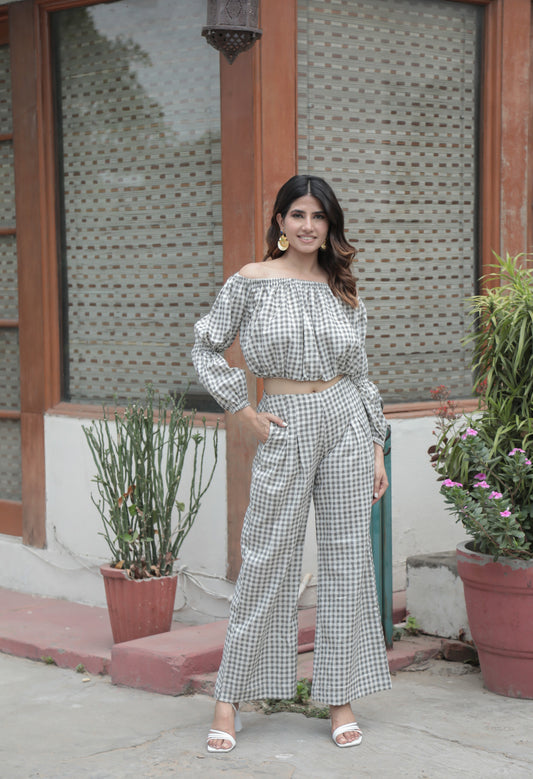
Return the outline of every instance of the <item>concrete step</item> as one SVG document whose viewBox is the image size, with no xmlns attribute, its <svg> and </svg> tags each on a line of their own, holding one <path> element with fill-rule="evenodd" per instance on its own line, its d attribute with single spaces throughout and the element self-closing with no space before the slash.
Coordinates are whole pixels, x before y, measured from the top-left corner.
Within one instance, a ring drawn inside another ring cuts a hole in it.
<svg viewBox="0 0 533 779">
<path fill-rule="evenodd" d="M 36 660 L 49 659 L 60 667 L 73 668 L 82 665 L 92 674 L 110 674 L 113 639 L 107 609 L 89 606 L 58 599 L 46 598 L 0 588 L 0 651 L 10 654 Z"/>
<path fill-rule="evenodd" d="M 212 673 L 217 670 L 221 660 L 224 641 L 227 625 L 227 619 L 216 622 L 182 628 L 165 633 L 114 645 L 112 651 L 111 673 L 112 681 L 116 684 L 148 690 L 155 692 L 178 695 L 194 690 L 205 690 L 213 684 Z M 314 639 L 316 609 L 307 609 L 299 612 L 299 627 L 298 640 L 300 646 L 308 646 Z"/>
<path fill-rule="evenodd" d="M 62 667 L 75 668 L 80 664 L 91 674 L 110 674 L 114 683 L 167 694 L 176 695 L 191 691 L 212 692 L 221 655 L 227 626 L 227 619 L 192 627 L 174 622 L 171 632 L 114 645 L 107 610 L 60 600 L 20 593 L 0 588 L 0 651 L 37 660 L 47 659 Z M 441 646 L 440 638 L 420 637 L 399 640 L 388 654 L 391 671 L 399 670 L 430 656 L 438 656 Z M 312 678 L 313 649 L 316 609 L 306 609 L 299 612 L 299 641 L 298 678 Z"/>
<path fill-rule="evenodd" d="M 408 639 L 404 638 L 394 644 L 394 648 L 387 651 L 390 670 L 392 674 L 410 667 L 421 666 L 428 659 L 437 657 L 441 654 L 442 640 L 437 637 L 419 635 Z M 189 692 L 198 692 L 213 695 L 217 674 L 216 672 L 191 675 L 190 680 Z M 297 665 L 297 679 L 313 679 L 313 651 L 299 653 Z"/>
</svg>

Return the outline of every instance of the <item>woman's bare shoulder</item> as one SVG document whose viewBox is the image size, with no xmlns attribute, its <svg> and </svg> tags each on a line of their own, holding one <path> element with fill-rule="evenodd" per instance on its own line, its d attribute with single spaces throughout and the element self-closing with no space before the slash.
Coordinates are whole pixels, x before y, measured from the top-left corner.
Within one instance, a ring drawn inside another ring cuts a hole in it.
<svg viewBox="0 0 533 779">
<path fill-rule="evenodd" d="M 275 261 L 268 261 L 264 262 L 252 262 L 242 267 L 239 271 L 239 275 L 245 278 L 256 279 L 261 279 L 270 278 L 277 275 L 276 269 L 272 267 L 272 266 Z"/>
</svg>

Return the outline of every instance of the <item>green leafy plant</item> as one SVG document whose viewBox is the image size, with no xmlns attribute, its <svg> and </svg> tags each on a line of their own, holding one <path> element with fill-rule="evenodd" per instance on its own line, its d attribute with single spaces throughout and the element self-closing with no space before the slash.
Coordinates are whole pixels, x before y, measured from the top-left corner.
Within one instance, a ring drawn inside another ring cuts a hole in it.
<svg viewBox="0 0 533 779">
<path fill-rule="evenodd" d="M 475 388 L 480 397 L 479 413 L 458 420 L 455 414 L 446 415 L 446 407 L 439 408 L 437 442 L 428 451 L 442 482 L 441 491 L 448 507 L 473 538 L 478 551 L 498 557 L 505 556 L 528 559 L 533 556 L 533 326 L 533 272 L 523 265 L 524 255 L 504 259 L 497 257 L 496 271 L 487 277 L 489 289 L 486 294 L 470 298 L 471 312 L 477 326 L 465 342 L 472 347 L 472 366 L 475 372 Z M 438 399 L 440 387 L 431 393 Z"/>
<path fill-rule="evenodd" d="M 110 416 L 104 406 L 104 417 L 83 428 L 97 471 L 94 481 L 99 494 L 92 499 L 100 514 L 104 528 L 103 533 L 112 555 L 112 565 L 125 570 L 132 579 L 170 575 L 184 540 L 192 527 L 200 507 L 200 503 L 213 478 L 218 455 L 218 425 L 214 430 L 212 441 L 213 461 L 209 468 L 206 463 L 208 438 L 205 417 L 200 428 L 195 427 L 195 412 L 185 412 L 185 396 L 160 398 L 152 386 L 148 383 L 143 401 L 129 403 L 121 414 L 117 410 Z M 185 459 L 190 446 L 193 450 L 188 485 L 182 484 Z"/>
<path fill-rule="evenodd" d="M 443 481 L 441 492 L 450 510 L 456 514 L 469 534 L 476 538 L 476 548 L 482 553 L 522 558 L 529 558 L 532 554 L 531 544 L 533 540 L 530 532 L 531 526 L 531 505 L 522 507 L 518 499 L 521 492 L 527 491 L 533 482 L 533 467 L 524 450 L 516 447 L 504 455 L 491 456 L 490 448 L 480 439 L 476 429 L 468 427 L 460 436 L 456 446 L 466 455 L 465 459 L 474 471 L 480 468 L 467 484 L 447 478 Z"/>
<path fill-rule="evenodd" d="M 400 640 L 405 636 L 418 636 L 422 629 L 416 618 L 411 615 L 407 617 L 404 625 L 399 625 L 394 627 L 393 636 L 393 640 Z"/>
<path fill-rule="evenodd" d="M 411 615 L 407 617 L 406 622 L 404 629 L 404 632 L 409 635 L 418 635 L 421 631 L 421 627 L 417 620 L 414 616 Z"/>
</svg>

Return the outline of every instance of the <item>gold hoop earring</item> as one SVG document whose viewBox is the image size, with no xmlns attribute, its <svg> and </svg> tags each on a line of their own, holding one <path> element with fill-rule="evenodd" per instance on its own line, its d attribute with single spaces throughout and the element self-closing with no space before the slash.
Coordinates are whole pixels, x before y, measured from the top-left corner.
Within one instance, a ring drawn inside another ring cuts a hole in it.
<svg viewBox="0 0 533 779">
<path fill-rule="evenodd" d="M 284 232 L 282 232 L 278 240 L 277 245 L 278 249 L 282 252 L 285 252 L 289 247 L 289 242 L 287 237 Z"/>
<path fill-rule="evenodd" d="M 326 250 L 327 248 L 327 238 L 320 247 L 322 250 Z"/>
</svg>

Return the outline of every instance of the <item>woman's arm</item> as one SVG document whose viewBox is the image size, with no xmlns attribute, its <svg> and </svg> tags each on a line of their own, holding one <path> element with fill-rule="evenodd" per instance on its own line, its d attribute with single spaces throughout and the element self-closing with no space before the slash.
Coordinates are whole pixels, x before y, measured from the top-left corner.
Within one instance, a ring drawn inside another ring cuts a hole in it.
<svg viewBox="0 0 533 779">
<path fill-rule="evenodd" d="M 367 316 L 364 304 L 361 300 L 358 308 L 354 310 L 355 325 L 361 346 L 357 362 L 353 367 L 353 372 L 350 377 L 357 388 L 365 408 L 371 430 L 373 440 L 383 451 L 387 429 L 387 422 L 383 413 L 383 403 L 378 388 L 370 380 L 368 376 L 368 363 L 365 345 L 367 325 Z"/>
<path fill-rule="evenodd" d="M 235 413 L 249 405 L 245 372 L 241 368 L 230 367 L 224 356 L 224 352 L 234 341 L 239 331 L 247 300 L 247 287 L 244 279 L 233 275 L 226 282 L 219 293 L 210 312 L 196 323 L 194 330 L 195 334 L 195 342 L 192 351 L 192 360 L 201 383 L 225 410 Z"/>
<path fill-rule="evenodd" d="M 384 462 L 384 451 L 382 446 L 375 442 L 374 443 L 374 481 L 373 504 L 378 502 L 386 491 L 389 485 Z"/>
</svg>

